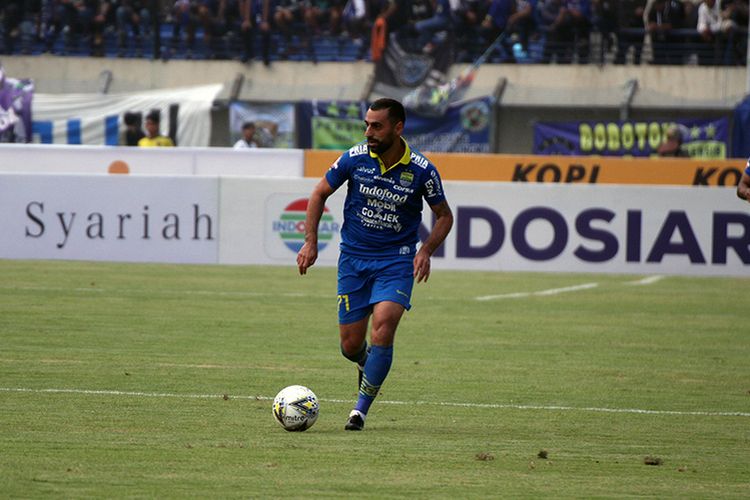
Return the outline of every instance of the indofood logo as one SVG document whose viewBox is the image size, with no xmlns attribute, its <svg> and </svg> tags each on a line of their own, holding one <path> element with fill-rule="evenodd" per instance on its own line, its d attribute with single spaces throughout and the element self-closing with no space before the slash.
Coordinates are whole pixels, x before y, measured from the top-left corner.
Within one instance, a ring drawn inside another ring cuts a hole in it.
<svg viewBox="0 0 750 500">
<path fill-rule="evenodd" d="M 281 239 L 288 248 L 295 253 L 299 251 L 304 243 L 306 210 L 308 205 L 308 198 L 296 200 L 287 205 L 278 219 L 273 222 L 273 231 L 279 233 Z M 318 248 L 321 252 L 339 231 L 340 227 L 326 206 L 319 224 L 318 233 Z"/>
</svg>

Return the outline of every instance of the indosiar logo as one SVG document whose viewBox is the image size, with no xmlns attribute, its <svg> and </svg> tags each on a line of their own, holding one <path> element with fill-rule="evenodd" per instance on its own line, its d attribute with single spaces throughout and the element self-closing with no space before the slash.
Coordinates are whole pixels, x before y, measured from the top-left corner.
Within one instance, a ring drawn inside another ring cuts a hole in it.
<svg viewBox="0 0 750 500">
<path fill-rule="evenodd" d="M 273 221 L 273 231 L 279 234 L 281 239 L 288 248 L 296 253 L 300 250 L 304 242 L 305 232 L 305 222 L 308 198 L 296 200 L 287 205 L 277 220 Z M 333 238 L 335 233 L 338 233 L 340 229 L 340 224 L 335 221 L 333 216 L 326 206 L 319 224 L 318 233 L 318 247 L 319 251 L 323 250 Z"/>
</svg>

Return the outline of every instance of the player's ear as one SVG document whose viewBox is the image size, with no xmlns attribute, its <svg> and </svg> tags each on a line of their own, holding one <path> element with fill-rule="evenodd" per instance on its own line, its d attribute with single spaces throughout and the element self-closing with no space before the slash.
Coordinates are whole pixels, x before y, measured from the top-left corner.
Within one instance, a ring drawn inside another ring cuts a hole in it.
<svg viewBox="0 0 750 500">
<path fill-rule="evenodd" d="M 403 131 L 404 126 L 404 122 L 402 121 L 398 121 L 395 126 L 394 128 L 396 133 L 399 135 L 401 135 Z"/>
</svg>

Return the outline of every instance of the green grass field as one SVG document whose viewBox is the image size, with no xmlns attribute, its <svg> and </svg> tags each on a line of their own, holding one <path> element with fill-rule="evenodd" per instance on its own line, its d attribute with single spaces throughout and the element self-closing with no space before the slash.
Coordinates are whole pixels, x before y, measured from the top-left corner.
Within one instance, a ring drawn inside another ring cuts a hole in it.
<svg viewBox="0 0 750 500">
<path fill-rule="evenodd" d="M 415 286 L 412 311 L 406 314 L 397 335 L 394 365 L 362 433 L 343 432 L 343 425 L 356 396 L 356 371 L 339 353 L 335 305 L 335 269 L 315 268 L 301 278 L 294 267 L 185 266 L 0 260 L 0 498 L 146 497 L 150 498 L 311 497 L 429 498 L 566 497 L 748 498 L 750 489 L 750 279 L 669 277 L 642 282 L 643 276 L 434 271 L 429 283 Z M 321 399 L 321 414 L 315 426 L 305 433 L 286 433 L 271 417 L 271 399 L 284 385 L 309 385 Z"/>
</svg>

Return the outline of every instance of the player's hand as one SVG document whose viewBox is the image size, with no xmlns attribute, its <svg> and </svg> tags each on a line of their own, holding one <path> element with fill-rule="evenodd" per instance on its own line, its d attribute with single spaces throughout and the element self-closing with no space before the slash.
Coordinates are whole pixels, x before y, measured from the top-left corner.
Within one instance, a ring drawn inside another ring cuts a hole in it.
<svg viewBox="0 0 750 500">
<path fill-rule="evenodd" d="M 417 253 L 414 259 L 414 277 L 418 283 L 423 282 L 421 281 L 427 282 L 430 274 L 430 265 L 431 267 L 430 257 L 429 253 L 425 249 L 420 249 Z"/>
<path fill-rule="evenodd" d="M 308 268 L 314 264 L 317 259 L 318 254 L 317 243 L 305 242 L 297 255 L 297 263 L 300 275 L 305 275 Z"/>
</svg>

